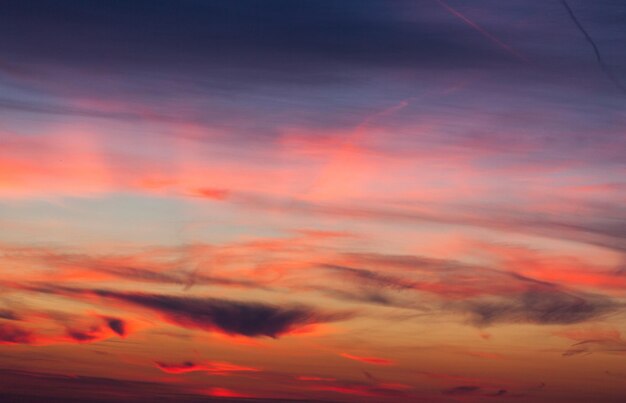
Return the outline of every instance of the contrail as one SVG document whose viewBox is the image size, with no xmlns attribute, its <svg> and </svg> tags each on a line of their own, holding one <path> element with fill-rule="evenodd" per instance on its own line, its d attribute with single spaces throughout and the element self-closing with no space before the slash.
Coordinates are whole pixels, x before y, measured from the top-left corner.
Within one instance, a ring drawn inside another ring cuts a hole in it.
<svg viewBox="0 0 626 403">
<path fill-rule="evenodd" d="M 442 0 L 436 0 L 439 4 L 452 14 L 454 15 L 463 21 L 468 25 L 476 30 L 480 33 L 485 37 L 500 47 L 517 59 L 526 62 L 530 61 L 525 57 L 516 51 L 511 47 L 500 40 L 458 11 L 447 4 Z"/>
<path fill-rule="evenodd" d="M 559 0 L 565 8 L 574 23 L 584 36 L 590 44 L 592 48 L 598 63 L 600 67 L 606 75 L 622 92 L 626 93 L 626 88 L 617 78 L 612 72 L 608 66 L 604 61 L 598 47 L 597 46 L 592 38 L 582 25 L 567 2 L 566 0 Z"/>
</svg>

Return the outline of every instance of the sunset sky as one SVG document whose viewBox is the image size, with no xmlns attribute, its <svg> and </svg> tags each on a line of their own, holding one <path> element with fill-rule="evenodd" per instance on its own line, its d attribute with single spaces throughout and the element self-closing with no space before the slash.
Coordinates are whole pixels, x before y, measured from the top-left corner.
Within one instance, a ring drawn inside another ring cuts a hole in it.
<svg viewBox="0 0 626 403">
<path fill-rule="evenodd" d="M 0 401 L 45 402 L 370 402 L 626 402 L 626 3 L 621 0 L 77 0 L 3 0 L 0 11 Z"/>
</svg>

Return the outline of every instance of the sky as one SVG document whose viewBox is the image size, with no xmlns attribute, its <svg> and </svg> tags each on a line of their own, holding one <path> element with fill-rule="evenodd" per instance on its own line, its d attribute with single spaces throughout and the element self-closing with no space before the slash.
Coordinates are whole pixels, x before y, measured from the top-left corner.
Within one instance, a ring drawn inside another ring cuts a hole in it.
<svg viewBox="0 0 626 403">
<path fill-rule="evenodd" d="M 0 397 L 9 402 L 182 402 L 624 402 L 626 396 L 626 4 L 619 0 L 392 0 L 4 0 L 0 6 Z"/>
</svg>

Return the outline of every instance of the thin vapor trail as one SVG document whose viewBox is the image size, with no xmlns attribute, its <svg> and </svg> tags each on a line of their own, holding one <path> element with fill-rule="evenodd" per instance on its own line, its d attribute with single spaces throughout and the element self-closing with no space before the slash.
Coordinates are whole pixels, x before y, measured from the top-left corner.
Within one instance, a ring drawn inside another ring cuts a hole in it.
<svg viewBox="0 0 626 403">
<path fill-rule="evenodd" d="M 449 12 L 463 21 L 468 25 L 476 30 L 480 33 L 485 37 L 494 43 L 517 59 L 524 62 L 529 62 L 529 60 L 524 56 L 505 43 L 500 40 L 496 37 L 455 9 L 450 6 L 442 0 L 435 0 Z"/>
<path fill-rule="evenodd" d="M 600 67 L 606 75 L 622 92 L 626 93 L 626 88 L 617 78 L 611 71 L 607 64 L 605 62 L 598 48 L 593 39 L 582 25 L 567 2 L 566 0 L 559 0 L 564 7 L 568 13 L 570 17 L 576 26 L 590 44 L 592 48 L 598 63 Z"/>
</svg>

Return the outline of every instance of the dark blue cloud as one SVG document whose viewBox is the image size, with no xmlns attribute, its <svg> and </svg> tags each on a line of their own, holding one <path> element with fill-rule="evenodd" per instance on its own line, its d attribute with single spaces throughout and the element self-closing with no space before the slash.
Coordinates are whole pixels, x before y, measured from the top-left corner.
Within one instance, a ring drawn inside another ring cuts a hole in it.
<svg viewBox="0 0 626 403">
<path fill-rule="evenodd" d="M 22 289 L 33 291 L 77 298 L 84 296 L 98 296 L 108 300 L 148 309 L 163 316 L 167 321 L 184 327 L 207 330 L 218 330 L 227 334 L 240 335 L 251 337 L 267 336 L 274 338 L 307 325 L 344 319 L 352 315 L 346 312 L 321 312 L 311 307 L 305 306 L 291 306 L 285 307 L 257 302 L 238 301 L 206 297 L 192 297 L 133 292 L 126 292 L 97 289 L 82 289 L 67 287 L 26 287 Z M 109 326 L 112 330 L 121 335 L 117 330 L 121 330 L 117 324 L 109 322 Z M 80 339 L 83 335 L 77 333 L 75 339 Z"/>
<path fill-rule="evenodd" d="M 547 289 L 535 288 L 507 298 L 491 299 L 479 299 L 464 301 L 456 306 L 462 311 L 470 315 L 472 323 L 478 326 L 486 326 L 498 323 L 529 323 L 542 325 L 569 324 L 580 323 L 600 318 L 623 308 L 619 303 L 606 296 L 569 292 L 557 289 Z"/>
<path fill-rule="evenodd" d="M 110 317 L 106 317 L 105 320 L 109 328 L 119 335 L 122 336 L 126 335 L 127 331 L 127 326 L 125 321 L 121 319 L 117 318 Z"/>
<path fill-rule="evenodd" d="M 228 334 L 237 334 L 252 337 L 263 336 L 276 337 L 304 325 L 338 319 L 346 315 L 331 315 L 320 313 L 308 307 L 281 307 L 260 303 L 233 301 L 210 298 L 184 297 L 152 294 L 114 292 L 116 291 L 94 290 L 94 294 L 154 310 L 163 314 L 173 322 L 186 327 L 199 328 L 216 328 Z"/>
</svg>

